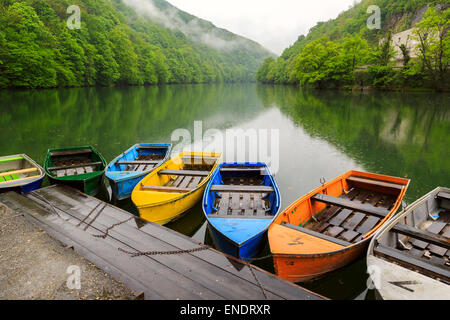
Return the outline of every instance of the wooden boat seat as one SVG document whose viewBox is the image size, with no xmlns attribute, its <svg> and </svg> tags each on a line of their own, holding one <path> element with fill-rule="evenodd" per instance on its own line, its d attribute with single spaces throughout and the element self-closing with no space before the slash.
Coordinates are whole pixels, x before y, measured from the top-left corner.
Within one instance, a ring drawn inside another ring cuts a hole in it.
<svg viewBox="0 0 450 320">
<path fill-rule="evenodd" d="M 30 173 L 32 172 L 39 171 L 38 168 L 34 167 L 33 168 L 29 168 L 25 169 L 10 171 L 6 172 L 2 172 L 0 173 L 0 177 L 15 175 Z"/>
<path fill-rule="evenodd" d="M 245 193 L 272 193 L 274 192 L 274 188 L 270 186 L 251 186 L 231 185 L 214 185 L 210 188 L 212 192 L 224 192 Z"/>
<path fill-rule="evenodd" d="M 221 173 L 256 173 L 265 174 L 265 172 L 266 172 L 264 167 L 253 167 L 249 168 L 235 167 L 222 167 L 220 170 Z"/>
<path fill-rule="evenodd" d="M 370 179 L 361 177 L 353 176 L 349 176 L 346 180 L 351 183 L 355 186 L 359 187 L 364 188 L 370 187 L 371 190 L 374 186 L 382 187 L 383 188 L 394 189 L 400 191 L 403 189 L 404 185 L 400 184 L 397 184 L 383 181 Z"/>
<path fill-rule="evenodd" d="M 188 188 L 171 187 L 165 186 L 156 186 L 142 185 L 141 188 L 145 191 L 153 191 L 166 192 L 185 193 L 192 191 L 194 189 Z"/>
<path fill-rule="evenodd" d="M 310 199 L 317 201 L 355 211 L 361 212 L 366 214 L 375 216 L 380 218 L 384 218 L 389 212 L 389 210 L 384 208 L 377 207 L 363 203 L 357 203 L 348 199 L 334 197 L 320 193 L 315 195 Z"/>
<path fill-rule="evenodd" d="M 218 158 L 216 157 L 198 156 L 185 156 L 180 159 L 185 163 L 191 163 L 193 162 L 198 163 L 205 162 L 210 163 L 212 164 L 218 160 Z"/>
<path fill-rule="evenodd" d="M 53 171 L 62 170 L 72 169 L 88 167 L 94 167 L 104 164 L 101 162 L 95 162 L 91 163 L 82 163 L 64 166 L 60 166 L 52 167 L 48 168 L 49 171 Z"/>
<path fill-rule="evenodd" d="M 120 161 L 116 162 L 116 164 L 121 165 L 148 165 L 155 164 L 155 165 L 159 163 L 161 161 L 153 161 L 147 160 L 149 161 L 143 160 L 138 160 L 134 161 Z"/>
<path fill-rule="evenodd" d="M 379 256 L 383 257 L 391 261 L 397 262 L 399 264 L 413 270 L 418 270 L 422 273 L 429 276 L 438 278 L 449 283 L 450 283 L 450 269 L 443 264 L 446 262 L 441 259 L 441 263 L 436 262 L 436 260 L 430 259 L 425 260 L 425 259 L 413 257 L 407 251 L 403 251 L 395 249 L 379 244 L 374 247 L 374 253 Z"/>
<path fill-rule="evenodd" d="M 25 178 L 10 179 L 6 179 L 2 181 L 0 180 L 0 183 L 5 183 L 10 181 L 19 182 L 32 179 L 38 178 L 41 176 L 37 175 L 36 176 L 24 177 Z M 1 180 L 2 177 L 0 177 Z"/>
<path fill-rule="evenodd" d="M 438 193 L 436 197 L 441 200 L 446 200 L 450 201 L 450 193 L 447 193 L 442 191 Z"/>
<path fill-rule="evenodd" d="M 161 150 L 168 149 L 168 147 L 166 146 L 139 146 L 135 149 L 140 149 L 153 150 L 153 149 L 157 150 Z"/>
<path fill-rule="evenodd" d="M 83 149 L 79 150 L 73 150 L 67 151 L 53 152 L 49 155 L 52 157 L 67 156 L 80 155 L 84 155 L 92 153 L 92 150 L 90 149 Z"/>
<path fill-rule="evenodd" d="M 186 170 L 162 170 L 158 172 L 158 174 L 165 175 L 185 176 L 197 176 L 206 177 L 211 173 L 208 171 L 204 171 Z"/>
<path fill-rule="evenodd" d="M 326 235 L 321 233 L 298 226 L 294 225 L 284 222 L 282 222 L 282 225 L 287 227 L 315 237 L 346 247 L 352 245 L 352 243 Z"/>
<path fill-rule="evenodd" d="M 414 245 L 419 248 L 424 249 L 430 244 L 436 245 L 446 249 L 446 250 L 450 250 L 450 238 L 444 234 L 443 236 L 438 233 L 447 225 L 445 223 L 439 222 L 435 222 L 426 230 L 422 230 L 408 226 L 404 224 L 398 224 L 390 230 L 400 234 L 405 235 L 418 240 L 419 241 L 414 241 Z"/>
</svg>

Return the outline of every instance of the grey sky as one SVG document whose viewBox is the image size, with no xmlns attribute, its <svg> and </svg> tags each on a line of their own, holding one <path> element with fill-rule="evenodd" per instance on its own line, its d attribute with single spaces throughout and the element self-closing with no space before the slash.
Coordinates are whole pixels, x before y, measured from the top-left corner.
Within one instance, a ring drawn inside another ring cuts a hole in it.
<svg viewBox="0 0 450 320">
<path fill-rule="evenodd" d="M 203 19 L 210 21 L 218 27 L 223 28 L 258 42 L 276 54 L 280 54 L 287 47 L 297 40 L 299 35 L 304 34 L 319 21 L 325 21 L 336 17 L 351 6 L 356 0 L 167 0 L 172 4 L 180 9 Z"/>
</svg>

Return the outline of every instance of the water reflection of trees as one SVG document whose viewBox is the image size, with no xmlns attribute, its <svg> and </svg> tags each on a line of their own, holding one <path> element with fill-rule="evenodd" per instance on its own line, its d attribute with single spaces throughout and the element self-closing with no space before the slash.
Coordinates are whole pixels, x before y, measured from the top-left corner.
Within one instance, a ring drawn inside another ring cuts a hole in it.
<svg viewBox="0 0 450 320">
<path fill-rule="evenodd" d="M 275 104 L 297 124 L 301 126 L 311 135 L 325 139 L 359 162 L 368 170 L 412 178 L 412 189 L 413 197 L 438 185 L 448 185 L 450 178 L 450 110 L 448 106 L 449 98 L 446 94 L 377 92 L 366 94 L 346 92 L 300 90 L 294 87 L 284 86 L 258 86 L 258 95 L 266 106 Z"/>
</svg>

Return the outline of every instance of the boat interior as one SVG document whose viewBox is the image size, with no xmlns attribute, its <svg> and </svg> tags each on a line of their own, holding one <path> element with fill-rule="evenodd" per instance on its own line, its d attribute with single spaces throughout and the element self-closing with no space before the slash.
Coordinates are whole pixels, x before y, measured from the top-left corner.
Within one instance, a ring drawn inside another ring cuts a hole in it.
<svg viewBox="0 0 450 320">
<path fill-rule="evenodd" d="M 5 157 L 0 160 L 0 184 L 10 182 L 16 182 L 22 181 L 26 179 L 39 178 L 42 174 L 39 168 L 22 156 L 15 156 L 11 157 Z"/>
<path fill-rule="evenodd" d="M 340 190 L 341 195 L 337 197 L 323 193 L 319 193 L 312 196 L 309 200 L 308 206 L 313 212 L 309 219 L 298 226 L 282 221 L 282 225 L 302 232 L 312 236 L 346 247 L 361 241 L 365 235 L 375 228 L 390 212 L 396 202 L 401 191 L 404 185 L 365 177 L 351 175 L 344 180 L 348 186 L 348 190 Z M 321 208 L 321 209 L 314 212 L 314 208 Z"/>
<path fill-rule="evenodd" d="M 112 168 L 112 171 L 140 172 L 148 171 L 153 169 L 166 157 L 169 147 L 165 146 L 138 146 L 133 150 L 129 152 L 133 154 L 133 160 L 125 160 L 128 155 L 125 155 L 123 158 L 116 162 Z"/>
<path fill-rule="evenodd" d="M 275 190 L 264 166 L 253 166 L 249 167 L 239 166 L 231 166 L 233 167 L 222 166 L 219 172 L 214 178 L 213 184 L 210 190 L 210 199 L 209 203 L 213 203 L 213 207 L 209 214 L 210 218 L 246 218 L 271 219 L 278 210 L 273 208 L 272 205 L 275 195 Z"/>
<path fill-rule="evenodd" d="M 103 169 L 103 163 L 98 155 L 90 149 L 80 149 L 78 150 L 57 151 L 50 153 L 50 160 L 49 164 L 48 171 L 52 172 L 54 176 L 59 177 L 74 176 L 83 174 L 92 173 Z"/>
<path fill-rule="evenodd" d="M 213 169 L 219 157 L 191 157 L 187 156 L 182 158 L 181 164 L 176 165 L 171 162 L 165 169 L 160 170 L 157 174 L 158 182 L 152 179 L 141 186 L 143 191 L 158 191 L 165 192 L 186 193 L 192 191 L 208 177 Z"/>
<path fill-rule="evenodd" d="M 380 236 L 377 240 L 374 247 L 374 254 L 387 260 L 447 283 L 450 284 L 450 190 L 441 190 L 433 193 L 428 196 L 410 211 L 395 225 L 386 233 Z"/>
</svg>

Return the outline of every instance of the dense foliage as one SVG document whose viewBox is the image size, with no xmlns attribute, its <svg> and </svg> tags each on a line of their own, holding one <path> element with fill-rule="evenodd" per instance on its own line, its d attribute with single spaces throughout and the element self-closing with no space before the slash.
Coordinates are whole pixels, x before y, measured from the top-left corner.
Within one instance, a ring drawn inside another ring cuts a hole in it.
<svg viewBox="0 0 450 320">
<path fill-rule="evenodd" d="M 0 87 L 46 88 L 50 87 L 133 85 L 175 83 L 194 83 L 250 81 L 254 80 L 257 68 L 270 53 L 255 43 L 222 30 L 231 41 L 238 40 L 245 45 L 218 50 L 189 38 L 181 31 L 167 28 L 139 14 L 120 0 L 78 0 L 74 2 L 67 0 L 1 0 L 0 8 Z M 67 10 L 73 3 L 81 7 L 81 29 L 69 29 L 66 24 L 69 17 Z M 195 17 L 183 13 L 183 19 L 194 19 Z M 169 5 L 164 1 L 158 0 L 159 5 Z M 215 27 L 209 24 L 210 29 Z"/>
<path fill-rule="evenodd" d="M 450 44 L 450 9 L 444 10 L 442 5 L 439 10 L 433 9 L 436 3 L 448 3 L 443 0 L 438 1 L 416 0 L 412 1 L 400 0 L 363 0 L 333 20 L 319 23 L 311 29 L 307 36 L 302 36 L 277 59 L 271 57 L 266 59 L 258 71 L 257 80 L 264 83 L 287 84 L 298 84 L 322 88 L 338 87 L 371 86 L 384 88 L 403 87 L 429 87 L 444 89 L 449 76 L 448 67 Z M 406 46 L 400 46 L 399 50 L 402 54 L 401 64 L 393 60 L 394 52 L 391 40 L 392 34 L 411 28 L 418 16 L 423 16 L 422 21 L 416 25 L 415 37 L 419 40 L 422 35 L 421 45 L 417 50 L 418 59 L 411 59 L 411 53 Z M 370 16 L 367 11 L 370 5 L 380 6 L 381 20 L 381 29 L 368 30 L 367 21 Z M 427 11 L 427 3 L 430 7 Z"/>
</svg>

